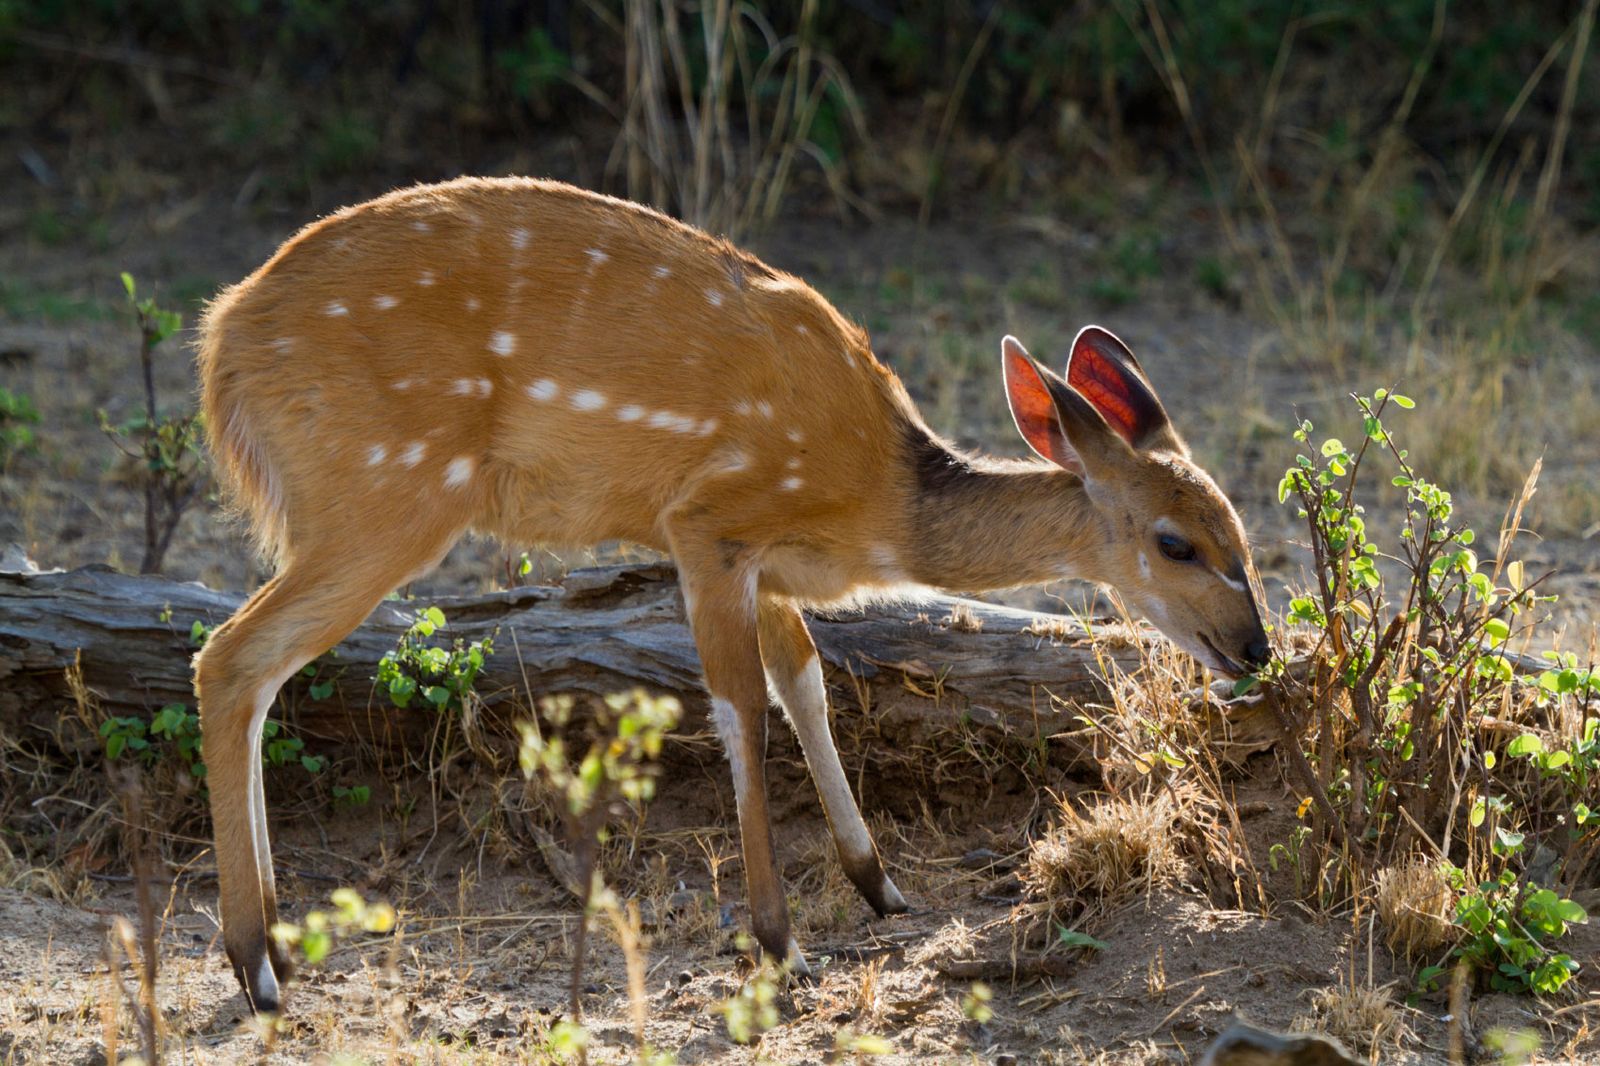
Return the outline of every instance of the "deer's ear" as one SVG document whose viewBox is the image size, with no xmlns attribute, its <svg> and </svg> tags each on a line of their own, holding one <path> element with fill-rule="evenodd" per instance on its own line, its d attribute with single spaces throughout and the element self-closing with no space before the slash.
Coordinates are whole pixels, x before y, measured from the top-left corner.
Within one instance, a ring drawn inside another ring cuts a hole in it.
<svg viewBox="0 0 1600 1066">
<path fill-rule="evenodd" d="M 1132 447 L 1142 451 L 1160 449 L 1186 454 L 1187 450 L 1175 432 L 1162 405 L 1131 351 L 1111 331 L 1092 325 L 1081 330 L 1074 341 L 1067 368 L 1066 383 L 1089 402 L 1109 426 Z"/>
<path fill-rule="evenodd" d="M 1019 432 L 1032 449 L 1042 457 L 1074 473 L 1084 474 L 1083 464 L 1063 430 L 1051 384 L 1051 378 L 1059 384 L 1059 378 L 1033 360 L 1016 337 L 1008 335 L 1002 340 L 1002 358 L 1004 382 L 1009 406 Z"/>
</svg>

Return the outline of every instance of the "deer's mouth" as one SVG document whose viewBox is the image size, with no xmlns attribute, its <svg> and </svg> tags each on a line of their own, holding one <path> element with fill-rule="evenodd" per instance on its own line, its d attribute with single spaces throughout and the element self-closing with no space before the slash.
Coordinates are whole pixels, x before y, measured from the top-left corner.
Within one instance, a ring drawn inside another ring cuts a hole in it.
<svg viewBox="0 0 1600 1066">
<path fill-rule="evenodd" d="M 1236 660 L 1222 653 L 1208 637 L 1201 633 L 1195 634 L 1210 653 L 1214 660 L 1211 666 L 1230 680 L 1234 680 L 1247 674 L 1249 670 Z"/>
</svg>

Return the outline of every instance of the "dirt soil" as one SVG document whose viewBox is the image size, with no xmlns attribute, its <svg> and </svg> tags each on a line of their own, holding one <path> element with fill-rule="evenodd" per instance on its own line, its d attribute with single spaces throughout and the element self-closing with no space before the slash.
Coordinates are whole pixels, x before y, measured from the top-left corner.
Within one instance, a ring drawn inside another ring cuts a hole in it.
<svg viewBox="0 0 1600 1066">
<path fill-rule="evenodd" d="M 1450 1006 L 1437 995 L 1403 1006 L 1412 971 L 1390 959 L 1368 914 L 1328 923 L 1295 903 L 1249 914 L 1210 899 L 1193 871 L 1085 924 L 1105 949 L 1074 955 L 1061 976 L 1007 979 L 1006 961 L 1026 956 L 1015 869 L 1030 836 L 1047 825 L 1050 797 L 1036 793 L 984 797 L 971 790 L 860 776 L 864 807 L 914 914 L 877 921 L 843 881 L 791 737 L 775 729 L 774 785 L 786 876 L 809 955 L 824 962 L 819 982 L 782 997 L 780 1024 L 752 1048 L 732 1044 L 715 1006 L 738 990 L 748 969 L 734 939 L 744 917 L 731 785 L 710 748 L 702 772 L 667 780 L 644 825 L 609 853 L 617 881 L 646 911 L 648 1038 L 688 1062 L 833 1062 L 840 1030 L 884 1035 L 894 1048 L 881 1061 L 1189 1062 L 1236 1015 L 1269 1027 L 1331 1027 L 1322 997 L 1354 988 L 1390 988 L 1403 1034 L 1371 1049 L 1372 1062 L 1449 1062 Z M 439 774 L 371 773 L 373 800 L 365 809 L 332 813 L 288 776 L 270 788 L 280 895 L 292 920 L 345 884 L 400 908 L 400 933 L 349 943 L 292 989 L 287 1026 L 266 1053 L 219 948 L 203 818 L 165 827 L 190 860 L 162 896 L 160 1008 L 188 1063 L 324 1061 L 341 1052 L 374 1061 L 540 1061 L 541 1034 L 564 1011 L 576 909 L 527 838 L 498 823 L 495 782 L 442 782 Z M 1351 382 L 1321 380 L 1284 355 L 1270 326 L 1187 285 L 1149 286 L 1132 308 L 1081 301 L 1087 254 L 1107 241 L 1102 231 L 1017 217 L 939 223 L 926 233 L 894 220 L 870 227 L 821 217 L 789 219 L 755 246 L 774 263 L 807 277 L 872 330 L 880 356 L 902 373 L 935 426 L 965 443 L 1018 455 L 994 374 L 999 336 L 1014 331 L 1052 362 L 1080 323 L 1101 320 L 1131 342 L 1198 453 L 1245 514 L 1276 607 L 1302 574 L 1291 518 L 1274 500 L 1292 410 L 1328 414 Z M 137 565 L 141 518 L 135 493 L 91 413 L 132 414 L 138 395 L 134 334 L 119 304 L 118 270 L 189 298 L 244 276 L 304 219 L 302 214 L 236 211 L 236 186 L 161 190 L 110 218 L 106 249 L 23 240 L 24 207 L 0 207 L 0 274 L 18 294 L 68 294 L 78 311 L 0 314 L 0 384 L 31 394 L 41 409 L 40 448 L 0 470 L 0 542 L 17 541 L 43 566 Z M 93 1063 L 105 1061 L 100 1010 L 118 996 L 105 963 L 108 921 L 136 913 L 125 868 L 96 859 L 77 881 L 19 875 L 0 900 L 0 1063 Z M 1469 1047 L 1495 1027 L 1535 1028 L 1548 1055 L 1600 1058 L 1594 988 L 1600 965 L 1600 926 L 1577 929 L 1569 948 L 1584 970 L 1559 1012 L 1495 994 L 1472 999 L 1466 1032 Z M 210 500 L 181 526 L 166 572 L 221 587 L 250 588 L 265 575 Z M 1560 566 L 1549 587 L 1564 595 L 1562 625 L 1582 643 L 1600 609 L 1600 549 L 1579 530 L 1526 543 L 1530 571 Z M 633 1042 L 623 956 L 603 933 L 592 937 L 584 1004 L 596 1062 L 625 1062 Z M 1294 803 L 1271 756 L 1258 756 L 1234 782 L 1258 868 L 1294 825 Z M 523 547 L 466 542 L 414 594 L 493 587 Z M 990 960 L 994 1019 L 978 1025 L 963 1014 L 972 981 L 943 975 L 953 960 Z M 193 389 L 188 353 L 165 352 L 158 387 L 176 405 Z M 1178 278 L 1204 249 L 1180 228 L 1163 247 Z M 1079 601 L 1084 590 L 1064 586 L 1019 598 L 1039 607 Z M 1551 456 L 1556 477 L 1589 477 L 1590 452 L 1575 447 L 1572 467 Z M 1496 522 L 1503 500 L 1467 500 L 1485 528 Z M 1057 302 L 1028 294 L 1041 275 L 1062 290 Z M 46 797 L 17 818 L 57 818 Z M 574 561 L 534 553 L 541 571 Z M 866 756 L 845 750 L 853 780 Z M 1064 791 L 1096 784 L 1059 780 Z"/>
</svg>

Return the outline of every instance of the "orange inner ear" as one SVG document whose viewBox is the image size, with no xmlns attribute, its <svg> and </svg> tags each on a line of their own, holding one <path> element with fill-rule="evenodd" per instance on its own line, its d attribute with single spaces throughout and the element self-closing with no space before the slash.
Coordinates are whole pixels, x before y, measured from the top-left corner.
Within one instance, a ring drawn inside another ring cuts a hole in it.
<svg viewBox="0 0 1600 1066">
<path fill-rule="evenodd" d="M 1091 403 L 1107 422 L 1131 445 L 1141 436 L 1142 424 L 1141 413 L 1124 369 L 1097 350 L 1090 341 L 1079 344 L 1071 356 L 1067 380 L 1076 391 Z"/>
<path fill-rule="evenodd" d="M 1019 430 L 1032 448 L 1042 456 L 1067 469 L 1078 470 L 1080 466 L 1076 455 L 1062 436 L 1054 402 L 1041 376 L 1026 357 L 1007 353 L 1006 359 L 1006 385 L 1011 409 Z"/>
</svg>

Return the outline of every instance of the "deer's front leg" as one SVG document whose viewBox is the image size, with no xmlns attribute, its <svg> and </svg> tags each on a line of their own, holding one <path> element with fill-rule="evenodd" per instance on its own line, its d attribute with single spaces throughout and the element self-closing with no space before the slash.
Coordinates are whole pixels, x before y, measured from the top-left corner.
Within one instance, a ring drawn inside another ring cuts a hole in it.
<svg viewBox="0 0 1600 1066">
<path fill-rule="evenodd" d="M 734 784 L 752 924 L 763 951 L 782 961 L 793 975 L 809 977 L 809 968 L 791 933 L 787 907 L 772 835 L 765 775 L 768 696 L 758 642 L 755 572 L 721 557 L 715 550 L 705 551 L 692 540 L 673 543 L 687 610 L 711 698 L 711 718 L 726 750 Z"/>
<path fill-rule="evenodd" d="M 887 876 L 843 770 L 829 724 L 827 698 L 820 660 L 799 609 L 788 603 L 769 600 L 760 605 L 761 652 L 770 686 L 782 705 L 800 741 L 812 780 L 818 791 L 842 865 L 848 877 L 879 916 L 906 912 L 909 908 L 902 894 Z"/>
</svg>

